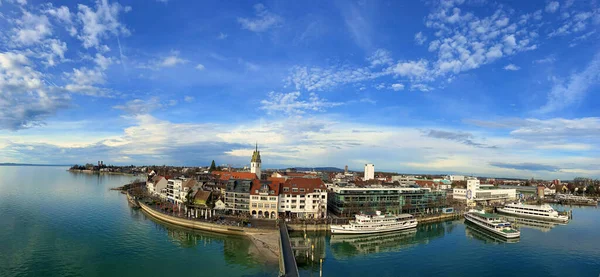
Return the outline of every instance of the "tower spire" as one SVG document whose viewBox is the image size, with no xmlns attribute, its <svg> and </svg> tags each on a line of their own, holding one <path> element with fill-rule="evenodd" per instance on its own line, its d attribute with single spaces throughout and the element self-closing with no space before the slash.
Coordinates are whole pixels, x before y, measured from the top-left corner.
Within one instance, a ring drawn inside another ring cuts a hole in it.
<svg viewBox="0 0 600 277">
<path fill-rule="evenodd" d="M 256 143 L 256 151 L 258 151 L 257 142 Z"/>
</svg>

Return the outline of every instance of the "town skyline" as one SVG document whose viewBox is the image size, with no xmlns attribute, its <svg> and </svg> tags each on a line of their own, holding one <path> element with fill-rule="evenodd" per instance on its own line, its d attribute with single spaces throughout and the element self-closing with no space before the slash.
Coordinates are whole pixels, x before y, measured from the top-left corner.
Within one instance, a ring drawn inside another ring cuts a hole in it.
<svg viewBox="0 0 600 277">
<path fill-rule="evenodd" d="M 480 1 L 380 2 L 352 1 L 314 5 L 268 1 L 241 3 L 184 3 L 180 1 L 149 1 L 143 5 L 122 1 L 62 2 L 58 4 L 2 0 L 0 24 L 5 31 L 0 36 L 0 163 L 73 164 L 88 160 L 102 160 L 118 165 L 166 164 L 189 165 L 209 164 L 211 160 L 234 165 L 248 165 L 255 142 L 259 143 L 266 167 L 312 167 L 374 164 L 381 171 L 441 174 L 451 173 L 518 178 L 569 179 L 576 177 L 600 178 L 600 118 L 595 103 L 599 103 L 600 65 L 600 9 L 594 1 L 556 1 L 496 2 L 483 5 Z"/>
</svg>

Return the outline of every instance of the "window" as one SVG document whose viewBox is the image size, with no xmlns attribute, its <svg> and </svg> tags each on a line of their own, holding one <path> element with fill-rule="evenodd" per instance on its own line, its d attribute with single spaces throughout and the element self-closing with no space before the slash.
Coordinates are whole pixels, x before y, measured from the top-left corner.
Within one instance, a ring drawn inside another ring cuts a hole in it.
<svg viewBox="0 0 600 277">
<path fill-rule="evenodd" d="M 265 201 L 267 200 L 267 197 L 263 196 L 262 197 L 261 195 L 260 200 Z"/>
<path fill-rule="evenodd" d="M 277 205 L 275 204 L 271 204 L 271 208 L 275 209 L 276 207 L 277 209 Z"/>
<path fill-rule="evenodd" d="M 269 197 L 269 200 L 272 201 L 276 201 L 277 200 L 276 197 Z"/>
<path fill-rule="evenodd" d="M 300 192 L 305 192 L 305 189 L 304 188 L 300 188 Z"/>
<path fill-rule="evenodd" d="M 252 196 L 253 201 L 254 200 L 258 200 L 258 196 Z"/>
<path fill-rule="evenodd" d="M 295 203 L 298 201 L 294 199 L 290 202 Z"/>
<path fill-rule="evenodd" d="M 257 207 L 257 203 L 252 203 L 252 207 L 255 208 Z"/>
<path fill-rule="evenodd" d="M 263 208 L 263 204 L 262 203 L 258 203 L 258 208 Z"/>
<path fill-rule="evenodd" d="M 296 205 L 291 205 L 292 210 L 293 209 L 296 209 Z"/>
<path fill-rule="evenodd" d="M 326 197 L 326 195 L 322 195 L 322 199 L 325 199 Z"/>
<path fill-rule="evenodd" d="M 300 200 L 300 203 L 305 203 L 305 200 Z"/>
<path fill-rule="evenodd" d="M 283 205 L 279 207 L 282 209 L 285 209 L 285 205 Z"/>
<path fill-rule="evenodd" d="M 302 205 L 298 208 L 303 209 L 304 209 L 304 207 L 306 206 Z"/>
<path fill-rule="evenodd" d="M 304 198 L 305 196 L 303 193 L 301 196 L 300 194 L 300 198 Z"/>
<path fill-rule="evenodd" d="M 289 188 L 288 187 L 284 187 L 283 190 L 285 192 L 289 192 Z"/>
<path fill-rule="evenodd" d="M 298 192 L 298 188 L 292 188 L 292 192 Z"/>
</svg>

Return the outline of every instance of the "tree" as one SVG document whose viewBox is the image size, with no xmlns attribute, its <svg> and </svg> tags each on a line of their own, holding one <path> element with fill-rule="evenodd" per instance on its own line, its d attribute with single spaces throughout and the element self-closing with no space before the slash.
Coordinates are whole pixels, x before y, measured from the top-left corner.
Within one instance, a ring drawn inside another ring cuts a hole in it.
<svg viewBox="0 0 600 277">
<path fill-rule="evenodd" d="M 209 170 L 209 172 L 215 171 L 216 169 L 215 161 L 213 159 L 210 167 Z"/>
<path fill-rule="evenodd" d="M 588 195 L 594 195 L 598 193 L 596 190 L 596 188 L 592 185 L 590 185 L 588 186 L 586 192 L 587 190 Z"/>
</svg>

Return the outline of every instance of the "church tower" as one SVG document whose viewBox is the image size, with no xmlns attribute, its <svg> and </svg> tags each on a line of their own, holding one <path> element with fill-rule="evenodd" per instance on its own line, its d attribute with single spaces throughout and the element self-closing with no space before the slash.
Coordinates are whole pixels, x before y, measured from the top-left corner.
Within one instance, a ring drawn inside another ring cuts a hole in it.
<svg viewBox="0 0 600 277">
<path fill-rule="evenodd" d="M 254 152 L 253 153 L 251 161 L 251 173 L 255 173 L 258 179 L 261 179 L 261 160 L 260 153 L 258 150 L 257 144 L 256 143 L 256 148 Z"/>
</svg>

